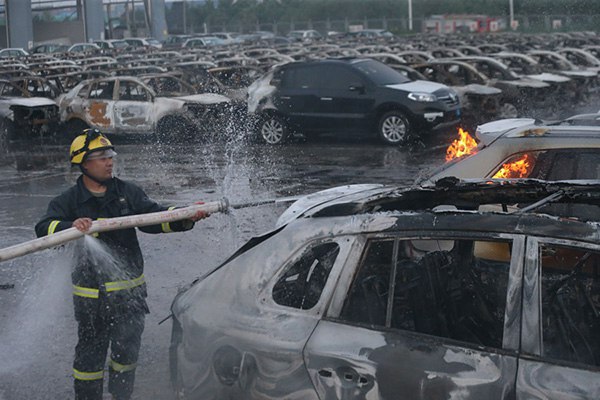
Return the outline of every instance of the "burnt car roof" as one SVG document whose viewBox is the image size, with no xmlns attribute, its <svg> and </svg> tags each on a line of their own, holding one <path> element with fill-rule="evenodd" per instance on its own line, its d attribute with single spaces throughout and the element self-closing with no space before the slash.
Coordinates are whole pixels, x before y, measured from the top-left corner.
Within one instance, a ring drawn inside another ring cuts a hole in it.
<svg viewBox="0 0 600 400">
<path fill-rule="evenodd" d="M 332 192 L 330 196 L 326 195 L 311 202 L 301 199 L 285 211 L 277 222 L 279 227 L 299 218 L 337 217 L 380 212 L 410 213 L 419 212 L 435 212 L 469 213 L 478 212 L 481 206 L 490 205 L 500 205 L 527 204 L 531 205 L 513 212 L 521 215 L 536 211 L 540 207 L 549 203 L 580 204 L 600 206 L 600 181 L 576 181 L 549 182 L 532 179 L 508 180 L 483 180 L 461 181 L 455 178 L 440 179 L 435 185 L 405 189 L 397 187 L 388 187 L 381 185 L 357 185 L 357 187 L 347 186 L 348 191 Z M 536 225 L 520 228 L 526 230 L 536 231 Z M 565 235 L 572 236 L 572 232 Z"/>
</svg>

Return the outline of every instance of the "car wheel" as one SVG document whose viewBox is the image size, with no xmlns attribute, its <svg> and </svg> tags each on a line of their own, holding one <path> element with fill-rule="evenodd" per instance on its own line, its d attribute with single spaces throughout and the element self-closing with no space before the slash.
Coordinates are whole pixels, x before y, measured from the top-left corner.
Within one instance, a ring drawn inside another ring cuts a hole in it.
<svg viewBox="0 0 600 400">
<path fill-rule="evenodd" d="M 391 111 L 384 114 L 379 121 L 378 133 L 381 140 L 385 143 L 391 145 L 399 145 L 406 144 L 409 140 L 412 134 L 410 123 L 403 113 L 399 111 Z"/>
<path fill-rule="evenodd" d="M 507 102 L 506 102 L 501 105 L 500 114 L 499 116 L 502 118 L 517 118 L 519 114 L 517 107 L 511 103 Z"/>
<path fill-rule="evenodd" d="M 264 141 L 266 143 L 272 145 L 276 145 L 284 143 L 287 139 L 289 134 L 289 129 L 286 123 L 279 117 L 275 115 L 265 115 L 259 124 L 259 130 L 260 136 Z"/>
</svg>

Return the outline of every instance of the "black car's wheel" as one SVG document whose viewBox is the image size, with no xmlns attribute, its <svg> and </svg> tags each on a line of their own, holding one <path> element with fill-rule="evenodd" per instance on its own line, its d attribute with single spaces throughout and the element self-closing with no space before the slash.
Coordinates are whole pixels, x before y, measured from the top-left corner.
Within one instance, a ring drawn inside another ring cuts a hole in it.
<svg viewBox="0 0 600 400">
<path fill-rule="evenodd" d="M 267 114 L 262 117 L 259 123 L 258 129 L 260 136 L 265 143 L 272 145 L 276 145 L 284 143 L 288 139 L 289 133 L 289 128 L 282 118 L 271 114 Z"/>
<path fill-rule="evenodd" d="M 391 145 L 399 145 L 406 144 L 409 140 L 412 134 L 411 127 L 409 121 L 401 111 L 394 110 L 386 113 L 382 116 L 379 122 L 378 131 L 380 139 L 385 143 Z"/>
</svg>

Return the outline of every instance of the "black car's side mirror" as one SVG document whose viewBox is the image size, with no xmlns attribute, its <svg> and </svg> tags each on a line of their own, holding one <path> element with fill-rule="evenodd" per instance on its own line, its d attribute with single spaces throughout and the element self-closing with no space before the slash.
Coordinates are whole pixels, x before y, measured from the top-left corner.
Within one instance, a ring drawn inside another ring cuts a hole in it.
<svg viewBox="0 0 600 400">
<path fill-rule="evenodd" d="M 362 94 L 365 92 L 365 87 L 363 84 L 357 83 L 353 83 L 355 84 L 350 84 L 349 88 L 348 86 L 349 91 L 354 91 L 359 93 Z"/>
</svg>

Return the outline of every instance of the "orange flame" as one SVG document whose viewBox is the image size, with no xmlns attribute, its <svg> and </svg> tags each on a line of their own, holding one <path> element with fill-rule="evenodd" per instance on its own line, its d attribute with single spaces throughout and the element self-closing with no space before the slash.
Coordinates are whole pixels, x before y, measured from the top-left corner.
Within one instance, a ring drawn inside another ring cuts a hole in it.
<svg viewBox="0 0 600 400">
<path fill-rule="evenodd" d="M 465 155 L 472 154 L 476 153 L 476 149 L 477 145 L 476 141 L 469 135 L 468 131 L 466 131 L 459 127 L 459 138 L 453 141 L 451 145 L 447 148 L 446 153 L 446 163 L 456 158 L 461 157 Z"/>
<path fill-rule="evenodd" d="M 503 164 L 502 168 L 492 177 L 495 178 L 504 179 L 519 178 L 524 178 L 528 176 L 530 172 L 531 165 L 528 154 L 525 154 L 517 160 L 513 162 Z"/>
</svg>

